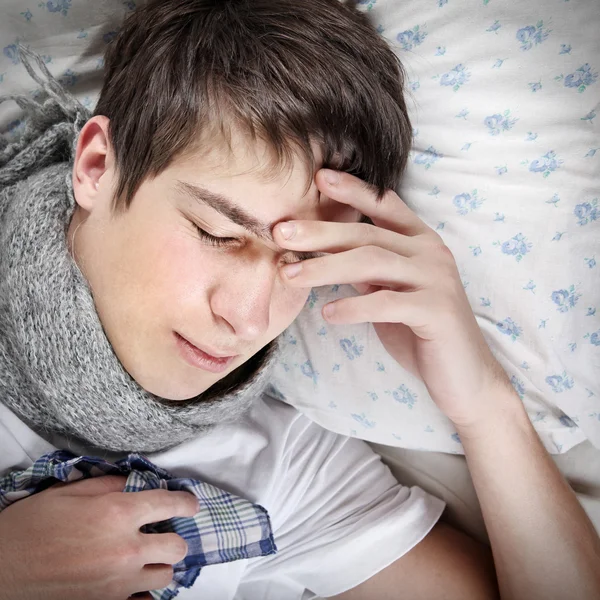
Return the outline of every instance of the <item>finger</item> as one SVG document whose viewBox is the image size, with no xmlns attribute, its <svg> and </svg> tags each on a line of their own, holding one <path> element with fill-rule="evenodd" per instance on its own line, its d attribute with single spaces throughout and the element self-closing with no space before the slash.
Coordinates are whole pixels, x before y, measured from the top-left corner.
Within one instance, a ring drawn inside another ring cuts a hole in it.
<svg viewBox="0 0 600 600">
<path fill-rule="evenodd" d="M 188 552 L 188 546 L 185 540 L 179 535 L 175 533 L 140 533 L 142 541 L 142 559 L 144 564 L 159 564 L 157 563 L 172 565 L 177 563 L 185 558 Z"/>
<path fill-rule="evenodd" d="M 200 509 L 197 498 L 191 493 L 183 491 L 175 491 L 159 489 L 122 494 L 118 501 L 128 506 L 132 522 L 139 527 L 146 524 L 167 520 L 174 517 L 191 517 L 197 514 Z"/>
<path fill-rule="evenodd" d="M 406 257 L 411 257 L 419 252 L 419 246 L 415 238 L 366 223 L 347 223 L 297 220 L 279 223 L 273 229 L 274 238 L 277 244 L 283 248 L 298 251 L 318 251 L 336 253 L 345 251 L 362 246 L 377 246 Z"/>
<path fill-rule="evenodd" d="M 94 496 L 117 492 L 122 492 L 126 485 L 127 478 L 123 476 L 117 476 L 108 475 L 70 482 L 60 482 L 52 486 L 49 490 L 62 495 L 77 496 Z"/>
<path fill-rule="evenodd" d="M 317 287 L 326 285 L 367 283 L 373 285 L 391 287 L 418 287 L 425 282 L 425 274 L 414 264 L 412 260 L 376 246 L 365 246 L 341 253 L 290 264 L 282 268 L 286 280 L 294 286 L 303 287 Z"/>
<path fill-rule="evenodd" d="M 315 179 L 317 186 L 322 193 L 333 200 L 352 206 L 361 213 L 371 218 L 375 224 L 386 229 L 412 236 L 432 231 L 392 190 L 388 190 L 380 201 L 377 200 L 377 194 L 373 187 L 356 177 L 347 173 L 322 168 L 317 174 Z"/>
<path fill-rule="evenodd" d="M 141 571 L 139 577 L 136 578 L 136 587 L 140 588 L 137 592 L 147 592 L 150 590 L 158 590 L 166 587 L 173 581 L 173 569 L 171 565 L 157 564 L 148 564 Z"/>
<path fill-rule="evenodd" d="M 380 290 L 367 295 L 341 299 L 325 305 L 323 309 L 323 317 L 332 324 L 385 323 L 401 323 L 411 328 L 416 335 L 425 339 L 431 326 L 432 312 L 425 297 L 422 292 L 400 292 L 389 290 Z"/>
</svg>

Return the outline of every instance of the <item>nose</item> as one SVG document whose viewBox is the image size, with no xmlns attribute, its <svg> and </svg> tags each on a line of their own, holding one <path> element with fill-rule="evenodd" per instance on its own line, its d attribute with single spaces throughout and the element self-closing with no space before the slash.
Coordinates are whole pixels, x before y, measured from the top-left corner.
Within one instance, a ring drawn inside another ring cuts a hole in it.
<svg viewBox="0 0 600 600">
<path fill-rule="evenodd" d="M 269 328 L 270 322 L 270 309 L 275 282 L 277 275 L 276 267 L 268 260 L 240 265 L 239 263 L 235 269 L 225 275 L 211 295 L 210 303 L 213 314 L 224 320 L 233 331 L 238 339 L 249 342 L 258 340 L 265 335 Z"/>
</svg>

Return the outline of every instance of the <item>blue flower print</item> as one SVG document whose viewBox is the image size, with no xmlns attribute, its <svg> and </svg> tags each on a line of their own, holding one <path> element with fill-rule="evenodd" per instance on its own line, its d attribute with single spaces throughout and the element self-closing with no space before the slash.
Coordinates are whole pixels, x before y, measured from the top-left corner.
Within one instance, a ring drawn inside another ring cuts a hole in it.
<svg viewBox="0 0 600 600">
<path fill-rule="evenodd" d="M 472 144 L 472 142 L 467 142 L 461 147 L 461 151 L 468 151 L 470 148 Z"/>
<path fill-rule="evenodd" d="M 516 38 L 521 44 L 520 48 L 524 51 L 529 50 L 535 45 L 541 44 L 548 36 L 551 30 L 544 28 L 542 19 L 535 26 L 531 25 L 519 29 L 516 34 Z"/>
<path fill-rule="evenodd" d="M 566 233 L 567 232 L 556 232 L 554 236 L 551 240 L 552 241 L 560 241 L 562 238 Z"/>
<path fill-rule="evenodd" d="M 269 384 L 265 391 L 268 395 L 272 397 L 281 401 L 285 401 L 285 397 L 283 393 L 277 388 L 273 385 Z"/>
<path fill-rule="evenodd" d="M 574 214 L 578 219 L 577 223 L 581 226 L 585 225 L 600 218 L 600 210 L 598 206 L 598 199 L 594 198 L 593 200 L 576 205 L 574 210 Z"/>
<path fill-rule="evenodd" d="M 20 15 L 24 17 L 27 22 L 30 22 L 33 15 L 32 14 L 30 10 L 28 9 L 27 11 L 23 12 L 20 13 Z"/>
<path fill-rule="evenodd" d="M 585 263 L 586 263 L 589 269 L 594 268 L 597 264 L 595 257 L 591 257 L 593 258 L 584 258 Z"/>
<path fill-rule="evenodd" d="M 506 58 L 504 59 L 497 59 L 495 63 L 492 66 L 492 68 L 494 68 L 498 69 L 502 67 L 504 62 L 507 60 Z"/>
<path fill-rule="evenodd" d="M 428 195 L 433 196 L 437 196 L 440 192 L 438 186 L 434 186 L 430 192 L 429 191 Z"/>
<path fill-rule="evenodd" d="M 566 415 L 564 415 L 559 418 L 559 421 L 563 427 L 569 428 L 573 428 L 576 427 L 576 423 L 570 418 Z"/>
<path fill-rule="evenodd" d="M 467 108 L 463 108 L 456 116 L 455 114 L 455 118 L 462 118 L 466 120 L 467 115 L 468 117 L 469 111 Z"/>
<path fill-rule="evenodd" d="M 458 64 L 450 71 L 442 75 L 439 85 L 451 87 L 455 92 L 470 79 L 470 73 L 464 65 Z"/>
<path fill-rule="evenodd" d="M 499 166 L 495 166 L 496 172 L 499 176 L 506 174 L 508 171 L 508 169 L 506 165 L 503 165 Z"/>
<path fill-rule="evenodd" d="M 461 441 L 458 433 L 454 433 L 450 436 L 452 440 L 453 440 L 457 443 L 461 443 Z"/>
<path fill-rule="evenodd" d="M 480 297 L 481 306 L 484 307 L 489 307 L 491 306 L 491 302 L 488 298 Z"/>
<path fill-rule="evenodd" d="M 423 43 L 423 42 L 427 36 L 427 32 L 418 25 L 417 25 L 411 30 L 405 30 L 397 35 L 397 40 L 400 44 L 403 50 L 410 51 L 415 47 Z"/>
<path fill-rule="evenodd" d="M 403 384 L 391 392 L 391 394 L 394 400 L 402 404 L 406 404 L 410 410 L 412 409 L 418 398 L 417 394 L 410 390 L 406 385 Z"/>
<path fill-rule="evenodd" d="M 297 339 L 291 334 L 286 331 L 284 331 L 282 335 L 282 339 L 287 343 L 291 345 L 297 345 Z"/>
<path fill-rule="evenodd" d="M 590 148 L 589 150 L 583 158 L 594 157 L 597 151 L 600 150 L 600 148 Z"/>
<path fill-rule="evenodd" d="M 511 318 L 506 318 L 504 321 L 496 323 L 496 326 L 499 331 L 504 334 L 510 336 L 513 341 L 516 341 L 522 332 L 522 328 L 517 325 Z"/>
<path fill-rule="evenodd" d="M 545 381 L 552 389 L 556 393 L 561 393 L 569 389 L 573 388 L 574 383 L 573 379 L 566 374 L 564 371 L 562 375 L 554 375 L 546 377 Z"/>
<path fill-rule="evenodd" d="M 354 413 L 350 415 L 358 422 L 366 428 L 373 428 L 376 424 L 376 422 L 372 421 L 371 421 L 366 417 L 365 413 L 361 413 L 360 415 Z"/>
<path fill-rule="evenodd" d="M 317 384 L 319 373 L 314 368 L 311 361 L 309 359 L 299 367 L 303 375 L 313 380 L 314 383 Z"/>
<path fill-rule="evenodd" d="M 470 246 L 469 247 L 472 252 L 472 255 L 475 257 L 481 255 L 482 251 L 480 246 L 474 246 L 476 247 Z"/>
<path fill-rule="evenodd" d="M 529 132 L 527 132 L 527 136 L 525 140 L 526 141 L 534 141 L 537 139 L 538 135 L 537 133 Z"/>
<path fill-rule="evenodd" d="M 485 199 L 478 197 L 476 189 L 469 193 L 463 193 L 454 197 L 453 202 L 454 205 L 457 209 L 458 214 L 465 215 L 481 206 Z"/>
<path fill-rule="evenodd" d="M 564 161 L 557 158 L 556 154 L 552 149 L 539 159 L 532 161 L 529 166 L 529 172 L 542 173 L 544 178 L 548 177 L 553 172 L 560 168 Z"/>
<path fill-rule="evenodd" d="M 551 299 L 557 306 L 557 310 L 560 312 L 568 312 L 569 309 L 575 307 L 581 295 L 576 293 L 575 286 L 571 285 L 568 289 L 564 289 L 553 291 L 551 295 Z"/>
<path fill-rule="evenodd" d="M 523 381 L 522 381 L 514 375 L 513 374 L 510 381 L 517 393 L 521 399 L 521 401 L 524 397 L 525 391 L 525 386 Z"/>
<path fill-rule="evenodd" d="M 317 335 L 322 336 L 326 336 L 327 334 L 327 330 L 325 326 L 322 327 L 322 328 L 318 330 Z"/>
<path fill-rule="evenodd" d="M 311 289 L 311 290 L 307 299 L 306 304 L 311 309 L 313 309 L 315 305 L 318 300 L 318 295 L 315 289 Z"/>
<path fill-rule="evenodd" d="M 5 135 L 11 138 L 17 138 L 21 135 L 25 128 L 25 121 L 21 119 L 17 119 L 7 123 Z"/>
<path fill-rule="evenodd" d="M 532 93 L 533 92 L 534 93 L 538 91 L 543 88 L 541 81 L 541 80 L 537 82 L 532 82 L 528 83 Z"/>
<path fill-rule="evenodd" d="M 441 153 L 437 152 L 433 146 L 429 146 L 426 151 L 421 153 L 417 154 L 413 160 L 414 164 L 424 165 L 427 170 L 431 168 L 438 160 L 445 156 Z"/>
<path fill-rule="evenodd" d="M 438 7 L 440 8 L 447 4 L 449 0 L 438 0 Z"/>
<path fill-rule="evenodd" d="M 444 46 L 438 46 L 434 55 L 437 56 L 441 56 L 445 55 L 446 51 L 446 47 Z"/>
<path fill-rule="evenodd" d="M 584 121 L 588 121 L 592 124 L 593 120 L 597 115 L 595 111 L 593 110 L 590 111 L 590 112 L 585 115 L 585 116 L 580 118 L 580 120 Z"/>
<path fill-rule="evenodd" d="M 17 42 L 9 45 L 3 48 L 3 53 L 14 65 L 19 64 L 20 59 L 18 47 L 18 39 Z"/>
<path fill-rule="evenodd" d="M 560 202 L 560 198 L 558 194 L 556 192 L 550 199 L 545 201 L 545 203 L 554 205 L 556 207 L 559 202 Z"/>
<path fill-rule="evenodd" d="M 589 337 L 590 343 L 596 346 L 600 346 L 600 329 L 595 332 L 589 334 Z M 587 335 L 584 337 L 588 337 Z"/>
<path fill-rule="evenodd" d="M 372 401 L 376 401 L 378 400 L 378 396 L 377 393 L 373 392 L 367 392 L 367 394 Z"/>
<path fill-rule="evenodd" d="M 70 69 L 67 69 L 64 73 L 59 79 L 59 82 L 65 87 L 70 87 L 74 86 L 78 79 L 78 75 Z"/>
<path fill-rule="evenodd" d="M 496 222 L 500 222 L 505 223 L 505 215 L 501 213 L 496 212 L 495 214 L 494 221 Z"/>
<path fill-rule="evenodd" d="M 574 72 L 568 75 L 564 79 L 564 87 L 577 88 L 578 93 L 581 93 L 585 91 L 587 87 L 595 83 L 598 78 L 598 72 L 592 72 L 592 68 L 589 63 L 585 63 Z M 555 78 L 558 80 L 562 79 L 562 75 Z"/>
<path fill-rule="evenodd" d="M 503 131 L 509 131 L 519 119 L 510 117 L 510 110 L 507 110 L 502 114 L 497 113 L 486 117 L 483 122 L 486 127 L 488 128 L 490 135 L 494 136 L 498 135 Z"/>
<path fill-rule="evenodd" d="M 572 48 L 570 44 L 561 44 L 561 48 L 559 54 L 561 55 L 566 54 L 570 54 L 572 49 Z"/>
<path fill-rule="evenodd" d="M 501 252 L 510 256 L 515 256 L 517 262 L 520 262 L 525 255 L 532 249 L 532 245 L 522 233 L 519 233 L 501 244 L 497 242 L 492 243 L 495 245 L 501 245 Z"/>
<path fill-rule="evenodd" d="M 495 20 L 493 24 L 485 30 L 488 32 L 492 32 L 497 33 L 497 32 L 501 27 L 499 20 Z"/>
<path fill-rule="evenodd" d="M 529 291 L 530 291 L 535 294 L 535 290 L 537 286 L 533 280 L 529 280 L 529 281 L 522 289 Z"/>
<path fill-rule="evenodd" d="M 597 309 L 594 307 L 588 307 L 587 311 L 586 316 L 595 316 Z"/>
<path fill-rule="evenodd" d="M 364 346 L 359 346 L 353 336 L 350 340 L 346 338 L 339 341 L 340 346 L 346 355 L 349 360 L 353 360 L 361 356 L 364 350 Z"/>
<path fill-rule="evenodd" d="M 71 0 L 47 0 L 47 2 L 43 2 L 38 5 L 41 7 L 45 6 L 49 12 L 60 13 L 65 17 L 68 13 L 68 12 L 71 7 Z"/>
</svg>

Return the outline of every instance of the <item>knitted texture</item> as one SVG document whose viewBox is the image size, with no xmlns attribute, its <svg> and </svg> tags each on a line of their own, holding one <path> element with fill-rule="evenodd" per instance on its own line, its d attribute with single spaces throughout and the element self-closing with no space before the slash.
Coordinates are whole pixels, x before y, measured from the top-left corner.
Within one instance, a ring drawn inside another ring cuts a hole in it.
<svg viewBox="0 0 600 600">
<path fill-rule="evenodd" d="M 223 380 L 196 398 L 181 402 L 169 401 L 148 393 L 124 369 L 105 334 L 98 316 L 90 287 L 68 250 L 66 234 L 75 206 L 71 181 L 72 163 L 79 131 L 90 115 L 87 110 L 61 88 L 38 57 L 21 47 L 22 62 L 45 93 L 42 101 L 19 97 L 0 97 L 0 101 L 14 99 L 27 113 L 27 125 L 21 137 L 14 143 L 0 145 L 0 400 L 39 434 L 52 433 L 75 438 L 98 448 L 121 452 L 155 452 L 174 446 L 220 423 L 239 418 L 263 390 L 276 353 L 277 344 L 273 341 L 238 370 L 241 376 Z M 37 64 L 43 76 L 34 71 L 33 64 Z"/>
</svg>

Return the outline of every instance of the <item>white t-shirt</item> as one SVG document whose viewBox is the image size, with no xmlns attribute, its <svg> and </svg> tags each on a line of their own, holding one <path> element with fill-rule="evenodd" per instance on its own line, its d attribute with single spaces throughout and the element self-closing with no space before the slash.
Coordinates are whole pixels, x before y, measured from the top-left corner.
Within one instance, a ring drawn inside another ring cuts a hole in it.
<svg viewBox="0 0 600 600">
<path fill-rule="evenodd" d="M 201 479 L 261 505 L 269 511 L 278 552 L 274 555 L 204 567 L 192 589 L 183 589 L 178 596 L 183 600 L 305 600 L 336 595 L 354 587 L 368 579 L 406 553 L 425 537 L 441 515 L 445 503 L 416 487 L 408 488 L 399 484 L 381 460 L 364 441 L 335 434 L 315 424 L 292 407 L 265 396 L 258 400 L 242 421 L 218 427 L 206 434 L 167 451 L 147 455 L 149 459 L 175 476 Z M 59 447 L 90 456 L 90 451 L 55 437 L 49 442 L 39 436 L 0 403 L 0 475 L 28 467 L 40 456 Z M 119 456 L 109 453 L 101 455 L 110 460 Z"/>
</svg>

